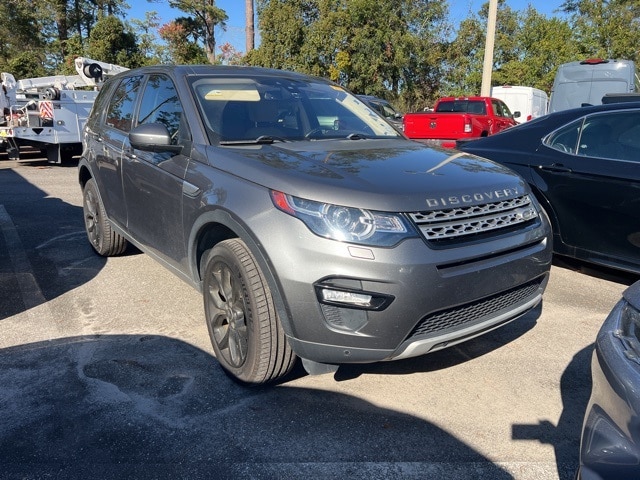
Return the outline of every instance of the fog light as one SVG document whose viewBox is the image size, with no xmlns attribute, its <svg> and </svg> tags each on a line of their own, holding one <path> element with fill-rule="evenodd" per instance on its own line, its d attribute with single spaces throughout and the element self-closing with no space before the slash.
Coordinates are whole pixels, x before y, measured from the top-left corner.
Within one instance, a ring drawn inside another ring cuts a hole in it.
<svg viewBox="0 0 640 480">
<path fill-rule="evenodd" d="M 351 305 L 361 307 L 371 307 L 372 295 L 365 294 L 347 291 L 333 290 L 324 288 L 321 290 L 322 300 L 331 303 L 337 303 Z"/>
<path fill-rule="evenodd" d="M 393 301 L 395 296 L 362 290 L 361 288 L 355 288 L 350 285 L 346 287 L 345 283 L 349 283 L 353 284 L 354 280 L 332 279 L 335 281 L 327 280 L 314 285 L 318 301 L 322 304 L 343 308 L 377 311 L 383 310 L 389 306 Z"/>
</svg>

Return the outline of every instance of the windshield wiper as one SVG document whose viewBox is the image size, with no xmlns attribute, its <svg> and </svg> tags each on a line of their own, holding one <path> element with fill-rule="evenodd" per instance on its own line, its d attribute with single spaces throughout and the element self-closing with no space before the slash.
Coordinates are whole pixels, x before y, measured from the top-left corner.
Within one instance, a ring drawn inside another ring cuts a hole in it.
<svg viewBox="0 0 640 480">
<path fill-rule="evenodd" d="M 268 144 L 272 144 L 276 142 L 287 142 L 287 140 L 281 137 L 265 135 L 262 135 L 252 140 L 251 139 L 237 140 L 220 141 L 218 145 L 245 145 Z"/>
</svg>

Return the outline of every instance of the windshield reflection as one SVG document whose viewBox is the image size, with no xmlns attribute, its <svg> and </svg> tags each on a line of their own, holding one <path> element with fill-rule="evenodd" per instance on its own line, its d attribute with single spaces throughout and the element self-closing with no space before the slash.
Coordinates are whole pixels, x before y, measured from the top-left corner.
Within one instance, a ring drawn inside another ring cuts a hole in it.
<svg viewBox="0 0 640 480">
<path fill-rule="evenodd" d="M 192 89 L 212 145 L 259 144 L 290 141 L 347 138 L 355 140 L 374 138 L 396 138 L 400 135 L 377 113 L 360 100 L 339 86 L 321 81 L 313 82 L 282 78 L 258 78 L 200 77 L 192 81 Z"/>
</svg>

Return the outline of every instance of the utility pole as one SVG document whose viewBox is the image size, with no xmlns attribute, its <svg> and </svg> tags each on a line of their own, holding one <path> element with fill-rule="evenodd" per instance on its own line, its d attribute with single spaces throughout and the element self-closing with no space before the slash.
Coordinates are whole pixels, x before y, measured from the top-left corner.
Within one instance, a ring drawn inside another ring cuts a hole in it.
<svg viewBox="0 0 640 480">
<path fill-rule="evenodd" d="M 493 57 L 495 38 L 497 8 L 498 0 L 489 0 L 489 6 L 485 47 L 481 91 L 480 96 L 490 96 L 491 86 L 491 79 L 493 64 Z"/>
</svg>

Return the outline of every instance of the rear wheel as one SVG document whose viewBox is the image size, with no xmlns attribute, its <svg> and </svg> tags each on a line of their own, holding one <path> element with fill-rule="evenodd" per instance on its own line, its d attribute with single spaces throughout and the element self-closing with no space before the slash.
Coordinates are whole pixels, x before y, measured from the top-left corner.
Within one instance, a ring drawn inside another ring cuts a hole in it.
<svg viewBox="0 0 640 480">
<path fill-rule="evenodd" d="M 295 357 L 287 342 L 274 306 L 270 290 L 263 275 L 252 254 L 241 240 L 231 239 L 218 244 L 204 255 L 202 260 L 204 305 L 207 325 L 216 357 L 225 371 L 240 382 L 248 384 L 260 384 L 273 381 L 287 374 L 294 365 Z"/>
<path fill-rule="evenodd" d="M 83 190 L 83 212 L 85 224 L 85 228 L 89 241 L 98 254 L 105 256 L 111 256 L 120 254 L 124 252 L 127 246 L 126 239 L 113 230 L 108 220 L 94 180 L 90 179 L 86 183 Z"/>
</svg>

